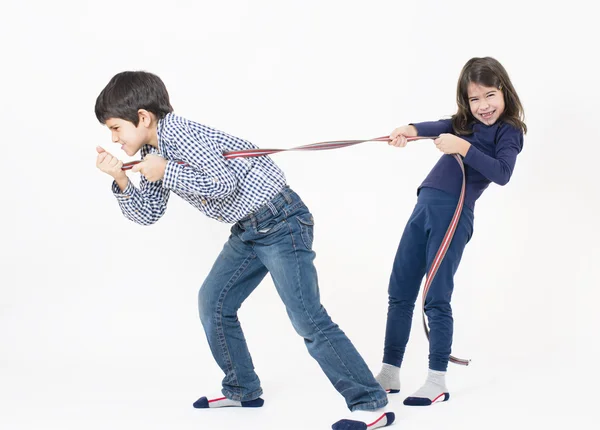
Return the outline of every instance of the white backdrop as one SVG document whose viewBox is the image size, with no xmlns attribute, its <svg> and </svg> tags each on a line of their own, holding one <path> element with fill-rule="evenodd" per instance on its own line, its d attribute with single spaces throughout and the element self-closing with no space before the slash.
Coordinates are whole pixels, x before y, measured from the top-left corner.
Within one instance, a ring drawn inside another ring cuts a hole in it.
<svg viewBox="0 0 600 430">
<path fill-rule="evenodd" d="M 218 395 L 222 376 L 211 355 L 197 315 L 196 293 L 228 235 L 229 226 L 207 219 L 174 195 L 164 218 L 152 227 L 140 227 L 124 219 L 110 191 L 110 178 L 95 169 L 95 145 L 123 156 L 93 114 L 95 97 L 113 75 L 124 70 L 148 70 L 164 78 L 176 113 L 253 141 L 260 147 L 289 147 L 323 140 L 377 137 L 411 121 L 435 120 L 455 112 L 455 86 L 462 65 L 473 56 L 494 56 L 506 67 L 525 107 L 529 131 L 512 179 L 506 187 L 490 186 L 476 206 L 475 235 L 467 248 L 456 279 L 454 354 L 474 360 L 468 369 L 451 365 L 447 376 L 452 401 L 430 408 L 406 408 L 401 401 L 423 383 L 427 367 L 427 342 L 416 321 L 402 373 L 402 393 L 390 399 L 401 429 L 529 427 L 590 420 L 598 346 L 599 251 L 597 170 L 600 138 L 597 122 L 598 27 L 588 1 L 548 2 L 542 7 L 526 1 L 481 2 L 467 1 L 195 1 L 5 1 L 0 12 L 2 168 L 3 183 L 0 273 L 0 429 L 325 429 L 346 414 L 344 401 L 330 385 L 293 330 L 270 280 L 264 281 L 239 312 L 265 393 L 266 406 L 258 410 L 193 410 L 191 403 L 202 395 Z M 316 217 L 315 243 L 323 303 L 376 373 L 382 358 L 389 273 L 399 238 L 416 200 L 416 188 L 440 155 L 429 140 L 399 150 L 378 142 L 320 153 L 286 153 L 273 156 Z"/>
</svg>

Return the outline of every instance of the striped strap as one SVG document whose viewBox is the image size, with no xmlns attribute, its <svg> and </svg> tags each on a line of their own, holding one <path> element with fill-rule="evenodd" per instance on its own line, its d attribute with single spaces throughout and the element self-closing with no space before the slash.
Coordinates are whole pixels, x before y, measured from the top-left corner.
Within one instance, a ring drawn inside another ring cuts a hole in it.
<svg viewBox="0 0 600 430">
<path fill-rule="evenodd" d="M 244 157 L 255 157 L 274 154 L 276 153 L 288 151 L 317 151 L 342 148 L 362 143 L 376 141 L 390 141 L 389 135 L 377 138 L 365 140 L 351 140 L 329 141 L 311 144 L 285 149 L 249 149 L 237 151 L 233 151 L 224 153 L 224 157 L 227 159 L 232 159 Z M 412 141 L 424 139 L 434 139 L 437 137 L 417 136 L 415 137 L 407 137 L 407 141 Z"/>
<path fill-rule="evenodd" d="M 389 136 L 384 136 L 372 139 L 330 141 L 311 144 L 285 149 L 264 149 L 256 148 L 224 152 L 223 156 L 227 159 L 246 158 L 264 156 L 281 152 L 294 151 L 318 151 L 342 148 L 362 143 L 377 141 L 384 141 L 386 142 L 390 140 Z M 413 141 L 425 139 L 434 139 L 438 136 L 417 136 L 415 137 L 407 137 L 407 141 Z M 131 161 L 133 162 L 124 163 L 121 170 L 129 170 L 136 164 L 140 163 L 140 161 Z M 180 164 L 185 164 L 184 162 L 176 161 Z"/>
<path fill-rule="evenodd" d="M 464 203 L 466 183 L 465 176 L 465 170 L 462 158 L 457 154 L 452 155 L 459 164 L 463 175 L 462 180 L 462 187 L 458 203 L 456 207 L 455 212 L 446 233 L 432 263 L 427 275 L 422 297 L 422 316 L 424 331 L 429 341 L 429 329 L 425 313 L 425 303 L 428 292 L 437 272 L 450 245 L 454 234 L 458 225 Z M 449 361 L 456 364 L 467 366 L 471 360 L 457 358 L 451 355 Z"/>
</svg>

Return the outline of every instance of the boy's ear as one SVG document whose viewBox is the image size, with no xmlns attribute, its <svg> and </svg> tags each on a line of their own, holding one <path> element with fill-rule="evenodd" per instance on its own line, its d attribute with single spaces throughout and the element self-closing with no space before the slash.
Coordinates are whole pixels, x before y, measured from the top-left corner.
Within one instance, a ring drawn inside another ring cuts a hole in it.
<svg viewBox="0 0 600 430">
<path fill-rule="evenodd" d="M 153 120 L 153 114 L 150 112 L 144 109 L 139 109 L 138 111 L 139 121 L 139 125 L 144 125 L 142 126 L 148 127 L 150 126 Z"/>
</svg>

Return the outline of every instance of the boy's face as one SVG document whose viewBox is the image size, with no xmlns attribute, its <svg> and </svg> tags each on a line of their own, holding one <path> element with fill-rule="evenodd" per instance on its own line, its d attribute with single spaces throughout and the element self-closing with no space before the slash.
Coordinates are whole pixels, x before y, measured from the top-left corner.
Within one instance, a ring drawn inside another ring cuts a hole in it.
<svg viewBox="0 0 600 430">
<path fill-rule="evenodd" d="M 135 155 L 149 140 L 148 128 L 143 126 L 143 121 L 140 121 L 136 128 L 132 122 L 118 118 L 109 118 L 105 124 L 111 131 L 113 142 L 121 144 L 121 149 L 129 156 Z"/>
</svg>

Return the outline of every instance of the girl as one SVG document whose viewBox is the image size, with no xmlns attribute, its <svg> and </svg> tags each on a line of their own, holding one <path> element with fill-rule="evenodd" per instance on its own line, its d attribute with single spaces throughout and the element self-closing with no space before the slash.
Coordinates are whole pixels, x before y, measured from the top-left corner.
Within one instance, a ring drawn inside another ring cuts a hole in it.
<svg viewBox="0 0 600 430">
<path fill-rule="evenodd" d="M 450 301 L 453 289 L 453 277 L 458 267 L 463 251 L 473 234 L 474 204 L 491 182 L 504 185 L 510 180 L 518 154 L 522 151 L 523 137 L 527 130 L 521 103 L 505 69 L 497 60 L 487 57 L 470 59 L 462 69 L 457 86 L 457 112 L 451 119 L 411 124 L 395 129 L 390 136 L 390 145 L 405 147 L 409 136 L 439 136 L 434 143 L 444 154 L 419 187 L 417 203 L 403 233 L 393 265 L 389 286 L 389 303 L 382 370 L 376 378 L 383 388 L 394 393 L 400 390 L 399 372 L 411 328 L 412 315 L 422 279 L 430 266 L 453 217 L 462 185 L 463 172 L 452 154 L 461 154 L 465 166 L 466 192 L 464 207 L 452 241 L 426 296 L 425 309 L 430 328 L 429 373 L 425 384 L 415 393 L 404 401 L 404 405 L 426 405 L 450 399 L 445 382 L 445 375 L 451 351 L 453 323 Z"/>
</svg>

